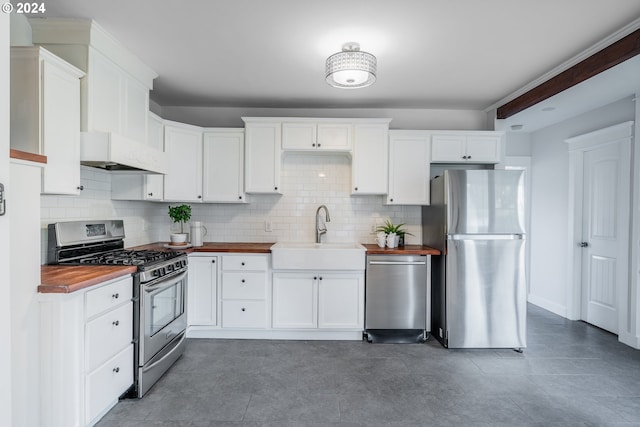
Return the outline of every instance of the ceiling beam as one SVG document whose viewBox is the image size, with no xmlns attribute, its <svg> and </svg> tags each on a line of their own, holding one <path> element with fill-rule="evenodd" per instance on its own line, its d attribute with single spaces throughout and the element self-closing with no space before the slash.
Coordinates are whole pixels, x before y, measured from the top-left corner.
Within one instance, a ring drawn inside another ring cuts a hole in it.
<svg viewBox="0 0 640 427">
<path fill-rule="evenodd" d="M 588 79 L 621 63 L 635 56 L 640 54 L 640 28 L 630 34 L 608 46 L 550 79 L 512 100 L 502 105 L 497 108 L 497 119 L 505 119 Z"/>
</svg>

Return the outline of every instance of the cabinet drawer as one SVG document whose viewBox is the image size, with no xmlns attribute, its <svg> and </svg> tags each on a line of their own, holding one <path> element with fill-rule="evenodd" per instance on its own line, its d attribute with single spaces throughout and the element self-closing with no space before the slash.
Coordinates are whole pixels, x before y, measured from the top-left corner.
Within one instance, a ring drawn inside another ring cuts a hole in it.
<svg viewBox="0 0 640 427">
<path fill-rule="evenodd" d="M 133 316 L 133 304 L 130 302 L 114 310 L 109 311 L 87 323 L 86 328 L 86 361 L 89 372 L 95 368 L 131 343 L 133 326 L 132 320 Z"/>
<path fill-rule="evenodd" d="M 267 271 L 267 256 L 222 256 L 222 265 L 224 270 L 248 270 Z"/>
<path fill-rule="evenodd" d="M 117 306 L 132 299 L 132 277 L 130 276 L 125 278 L 104 286 L 91 290 L 86 293 L 86 318 L 90 318 L 104 311 Z"/>
<path fill-rule="evenodd" d="M 126 349 L 119 353 L 97 369 L 88 375 L 86 381 L 86 418 L 85 422 L 88 424 L 104 411 L 117 402 L 118 397 L 133 384 L 133 345 L 129 345 Z"/>
<path fill-rule="evenodd" d="M 253 328 L 266 328 L 266 303 L 263 301 L 241 301 L 235 300 L 233 301 L 223 301 L 222 306 L 222 327 Z"/>
<path fill-rule="evenodd" d="M 225 272 L 222 276 L 222 299 L 266 299 L 266 278 L 265 273 L 257 272 Z"/>
</svg>

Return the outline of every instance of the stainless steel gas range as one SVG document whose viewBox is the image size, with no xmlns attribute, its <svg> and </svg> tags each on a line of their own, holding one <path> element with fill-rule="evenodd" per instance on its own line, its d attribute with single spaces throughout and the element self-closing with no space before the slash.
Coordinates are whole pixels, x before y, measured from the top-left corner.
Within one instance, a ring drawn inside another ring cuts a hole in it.
<svg viewBox="0 0 640 427">
<path fill-rule="evenodd" d="M 48 224 L 48 263 L 63 265 L 120 265 L 137 266 L 137 272 L 133 275 L 134 339 L 134 384 L 126 397 L 142 397 L 178 358 L 184 352 L 186 321 L 187 255 L 183 252 L 143 250 L 124 250 L 124 226 L 122 220 L 103 220 L 99 221 L 77 221 Z"/>
</svg>

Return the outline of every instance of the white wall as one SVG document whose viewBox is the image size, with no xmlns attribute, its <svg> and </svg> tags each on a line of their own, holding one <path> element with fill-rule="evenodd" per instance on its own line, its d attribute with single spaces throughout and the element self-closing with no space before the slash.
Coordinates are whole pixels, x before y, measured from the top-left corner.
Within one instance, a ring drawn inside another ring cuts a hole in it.
<svg viewBox="0 0 640 427">
<path fill-rule="evenodd" d="M 476 110 L 417 109 L 295 109 L 273 108 L 237 108 L 160 106 L 153 104 L 154 112 L 166 119 L 206 127 L 245 127 L 240 117 L 306 117 L 329 118 L 391 118 L 390 129 L 397 129 L 436 130 L 440 129 L 455 130 L 493 130 L 487 123 L 487 116 L 485 112 Z"/>
<path fill-rule="evenodd" d="M 567 257 L 568 233 L 569 155 L 564 139 L 630 120 L 635 120 L 635 108 L 631 98 L 628 98 L 535 132 L 531 134 L 532 178 L 531 241 L 531 277 L 529 301 L 546 309 L 563 316 L 567 315 L 566 299 L 567 287 L 571 286 L 567 281 L 567 268 L 571 264 Z"/>
<path fill-rule="evenodd" d="M 9 279 L 11 272 L 11 254 L 8 243 L 10 239 L 10 208 L 11 198 L 9 198 L 9 208 L 6 216 L 0 216 L 0 242 L 5 243 L 0 246 L 0 293 L 0 324 L 5 326 L 0 329 L 0 342 L 2 346 L 0 352 L 0 426 L 12 426 L 12 410 L 11 375 L 12 365 L 11 354 L 12 350 L 11 339 L 11 329 L 6 326 L 11 324 L 11 288 Z M 10 169 L 9 154 L 10 143 L 9 122 L 9 56 L 10 34 L 10 19 L 8 14 L 1 13 L 0 18 L 0 94 L 4 94 L 0 98 L 0 183 L 4 184 L 7 191 L 7 197 L 14 197 L 10 192 L 11 188 L 9 178 Z"/>
</svg>

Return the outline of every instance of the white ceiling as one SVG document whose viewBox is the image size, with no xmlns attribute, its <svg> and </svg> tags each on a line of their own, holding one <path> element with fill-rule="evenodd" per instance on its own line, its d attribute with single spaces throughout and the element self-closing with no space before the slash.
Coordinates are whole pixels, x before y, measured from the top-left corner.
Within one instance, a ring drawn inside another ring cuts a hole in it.
<svg viewBox="0 0 640 427">
<path fill-rule="evenodd" d="M 277 107 L 284 108 L 424 108 L 484 110 L 640 17 L 640 0 L 326 0 L 320 1 L 286 0 L 56 0 L 46 2 L 46 17 L 92 18 L 158 73 L 152 97 L 160 106 Z M 340 50 L 343 43 L 355 41 L 378 58 L 378 80 L 373 86 L 355 91 L 332 88 L 324 82 L 325 57 Z"/>
</svg>

